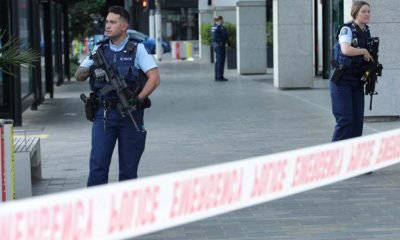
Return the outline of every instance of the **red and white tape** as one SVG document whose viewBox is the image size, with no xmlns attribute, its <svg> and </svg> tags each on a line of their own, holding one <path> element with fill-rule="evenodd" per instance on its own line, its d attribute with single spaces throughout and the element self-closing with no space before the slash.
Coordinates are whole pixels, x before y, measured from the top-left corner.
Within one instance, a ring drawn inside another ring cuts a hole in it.
<svg viewBox="0 0 400 240">
<path fill-rule="evenodd" d="M 5 203 L 0 206 L 0 240 L 36 239 L 121 239 L 137 236 L 235 210 L 287 196 L 329 184 L 395 164 L 400 162 L 400 130 L 394 130 L 364 137 L 265 156 L 256 157 L 238 161 L 168 174 L 96 187 Z"/>
</svg>

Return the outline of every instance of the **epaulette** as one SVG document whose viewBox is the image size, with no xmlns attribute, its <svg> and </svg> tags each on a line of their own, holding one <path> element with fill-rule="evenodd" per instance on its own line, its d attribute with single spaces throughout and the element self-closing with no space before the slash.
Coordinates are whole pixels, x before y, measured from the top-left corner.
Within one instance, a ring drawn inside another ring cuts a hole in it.
<svg viewBox="0 0 400 240">
<path fill-rule="evenodd" d="M 336 37 L 338 39 L 340 32 L 341 29 L 346 26 L 347 27 L 348 27 L 352 30 L 353 36 L 353 37 L 357 35 L 357 34 L 360 35 L 363 33 L 363 30 L 362 30 L 357 26 L 359 25 L 356 25 L 354 21 L 350 21 L 352 22 L 348 22 L 344 24 L 338 29 Z M 364 31 L 369 31 L 369 26 L 367 25 L 365 25 L 365 29 Z"/>
<path fill-rule="evenodd" d="M 105 38 L 101 40 L 100 40 L 95 44 L 98 45 L 100 47 L 105 46 L 103 45 L 109 44 L 109 38 L 107 38 L 109 37 Z"/>
<path fill-rule="evenodd" d="M 139 41 L 133 38 L 129 38 L 127 43 L 125 47 L 125 51 L 126 49 L 129 53 L 130 51 L 131 53 L 136 51 L 138 44 L 139 43 L 142 41 Z"/>
<path fill-rule="evenodd" d="M 340 28 L 339 27 L 336 33 L 336 39 L 338 42 L 339 38 L 340 32 L 343 27 L 348 27 L 352 30 L 353 34 L 354 37 L 354 34 L 356 31 L 354 22 L 346 22 L 348 23 L 344 23 Z"/>
<path fill-rule="evenodd" d="M 138 43 L 142 43 L 143 41 L 143 40 L 135 38 L 129 37 L 128 41 L 132 41 Z"/>
</svg>

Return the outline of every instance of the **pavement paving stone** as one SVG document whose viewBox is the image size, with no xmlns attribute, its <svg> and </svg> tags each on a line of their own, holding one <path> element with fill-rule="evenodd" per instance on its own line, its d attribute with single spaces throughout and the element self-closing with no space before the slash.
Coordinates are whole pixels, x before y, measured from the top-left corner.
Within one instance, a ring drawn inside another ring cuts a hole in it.
<svg viewBox="0 0 400 240">
<path fill-rule="evenodd" d="M 139 177 L 150 176 L 289 150 L 330 142 L 334 125 L 334 119 L 331 113 L 329 91 L 325 86 L 312 89 L 281 90 L 273 87 L 273 75 L 238 75 L 235 70 L 225 70 L 229 82 L 220 83 L 213 80 L 213 65 L 207 63 L 166 60 L 160 61 L 161 85 L 152 96 L 153 106 L 145 113 L 145 121 L 148 134 L 146 147 L 139 169 Z M 266 203 L 139 237 L 144 240 L 215 239 L 249 240 L 282 239 L 308 240 L 391 239 L 400 239 L 400 173 L 400 166 L 396 165 L 385 169 L 320 188 Z M 85 120 L 83 105 L 79 97 L 81 92 L 89 93 L 88 83 L 71 81 L 55 88 L 54 98 L 45 100 L 37 111 L 26 110 L 23 115 L 24 129 L 35 129 L 48 136 L 41 139 L 42 165 L 43 179 L 33 181 L 33 194 L 37 196 L 86 187 L 91 137 L 91 124 Z M 364 130 L 365 135 L 398 128 L 400 121 L 372 122 L 367 121 Z M 118 152 L 115 148 L 110 171 L 109 182 L 118 182 Z"/>
</svg>

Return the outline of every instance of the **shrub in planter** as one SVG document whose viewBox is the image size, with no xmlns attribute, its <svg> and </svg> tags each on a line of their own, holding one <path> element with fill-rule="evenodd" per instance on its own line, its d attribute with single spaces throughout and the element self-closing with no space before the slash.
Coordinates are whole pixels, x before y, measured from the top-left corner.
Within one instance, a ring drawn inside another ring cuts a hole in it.
<svg viewBox="0 0 400 240">
<path fill-rule="evenodd" d="M 230 44 L 226 51 L 227 59 L 227 68 L 230 69 L 236 69 L 237 67 L 236 39 L 236 25 L 233 23 L 228 22 L 224 22 L 223 26 L 226 28 L 228 35 L 229 42 Z"/>
<path fill-rule="evenodd" d="M 267 21 L 266 24 L 266 36 L 267 54 L 267 67 L 269 68 L 273 68 L 273 26 L 272 21 Z"/>
<path fill-rule="evenodd" d="M 211 37 L 211 28 L 213 26 L 209 23 L 205 23 L 201 25 L 201 33 L 200 31 L 201 37 L 201 43 L 205 45 L 211 45 L 212 40 Z"/>
<path fill-rule="evenodd" d="M 236 24 L 229 22 L 224 22 L 223 26 L 224 26 L 227 31 L 228 35 L 228 37 L 230 45 L 229 47 L 232 48 L 236 48 Z"/>
</svg>

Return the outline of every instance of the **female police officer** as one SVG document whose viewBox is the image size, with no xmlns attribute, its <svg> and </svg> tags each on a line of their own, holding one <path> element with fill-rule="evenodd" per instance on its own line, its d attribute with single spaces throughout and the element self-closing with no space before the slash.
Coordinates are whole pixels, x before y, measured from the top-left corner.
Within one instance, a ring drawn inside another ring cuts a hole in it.
<svg viewBox="0 0 400 240">
<path fill-rule="evenodd" d="M 335 59 L 337 64 L 335 71 L 340 71 L 340 74 L 334 74 L 331 80 L 330 89 L 332 104 L 332 111 L 336 120 L 336 124 L 333 136 L 332 141 L 336 141 L 361 136 L 363 128 L 364 106 L 364 93 L 363 84 L 361 80 L 363 73 L 363 66 L 367 61 L 374 61 L 366 48 L 367 39 L 371 36 L 367 25 L 370 17 L 370 5 L 364 1 L 357 1 L 352 5 L 351 14 L 353 21 L 344 25 L 340 30 L 338 37 L 338 42 L 335 47 Z"/>
<path fill-rule="evenodd" d="M 107 183 L 109 168 L 114 147 L 118 138 L 119 158 L 119 181 L 136 178 L 137 176 L 138 165 L 145 146 L 146 134 L 143 125 L 143 108 L 139 107 L 135 110 L 131 112 L 134 121 L 127 116 L 123 117 L 117 107 L 119 102 L 115 90 L 105 93 L 101 91 L 107 83 L 96 77 L 92 88 L 100 105 L 94 118 L 92 130 L 92 147 L 90 159 L 90 171 L 87 185 L 90 186 Z M 100 51 L 104 52 L 105 59 L 115 72 L 125 79 L 130 88 L 134 86 L 138 79 L 138 74 L 139 70 L 143 71 L 147 76 L 148 80 L 137 96 L 137 101 L 141 102 L 149 96 L 160 83 L 160 78 L 158 68 L 151 55 L 149 55 L 144 46 L 128 38 L 127 31 L 129 24 L 129 13 L 123 8 L 119 6 L 113 6 L 109 8 L 106 20 L 106 27 L 105 32 L 108 38 L 104 41 L 96 46 L 96 51 Z M 78 81 L 86 80 L 90 74 L 90 70 L 94 63 L 92 59 L 86 58 L 81 64 L 76 73 L 75 76 Z"/>
</svg>

